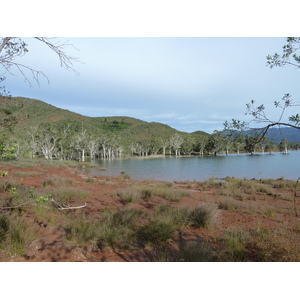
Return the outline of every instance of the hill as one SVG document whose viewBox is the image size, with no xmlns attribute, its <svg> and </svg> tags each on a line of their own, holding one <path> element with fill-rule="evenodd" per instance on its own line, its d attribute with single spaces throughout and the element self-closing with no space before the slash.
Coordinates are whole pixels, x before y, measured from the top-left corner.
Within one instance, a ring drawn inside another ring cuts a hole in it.
<svg viewBox="0 0 300 300">
<path fill-rule="evenodd" d="M 27 132 L 30 127 L 38 127 L 44 124 L 50 124 L 54 125 L 61 130 L 71 124 L 74 133 L 80 132 L 83 128 L 90 134 L 94 136 L 113 136 L 123 142 L 121 143 L 125 146 L 142 141 L 154 139 L 168 139 L 175 133 L 179 133 L 183 136 L 193 136 L 193 134 L 178 131 L 170 126 L 156 122 L 147 122 L 134 118 L 123 116 L 107 117 L 103 116 L 99 117 L 89 117 L 78 114 L 65 109 L 58 108 L 39 100 L 19 97 L 0 99 L 0 119 L 8 115 L 13 115 L 17 121 L 14 128 L 14 136 L 19 137 L 27 135 Z M 209 134 L 199 130 L 196 135 L 199 138 L 210 135 Z M 0 133 L 8 131 L 2 126 Z"/>
<path fill-rule="evenodd" d="M 266 134 L 265 137 L 272 141 L 277 145 L 285 138 L 290 143 L 300 142 L 300 130 L 292 127 L 284 126 L 280 126 L 282 127 L 274 127 L 269 129 Z M 255 133 L 259 134 L 262 132 L 259 130 L 247 130 L 240 133 L 243 135 L 253 136 Z M 231 134 L 230 130 L 224 130 L 223 133 L 224 135 Z"/>
<path fill-rule="evenodd" d="M 295 128 L 289 127 L 281 127 L 279 128 L 270 128 L 266 136 L 268 138 L 275 142 L 277 144 L 278 144 L 282 141 L 281 140 L 285 138 L 291 143 L 300 141 L 300 130 Z"/>
</svg>

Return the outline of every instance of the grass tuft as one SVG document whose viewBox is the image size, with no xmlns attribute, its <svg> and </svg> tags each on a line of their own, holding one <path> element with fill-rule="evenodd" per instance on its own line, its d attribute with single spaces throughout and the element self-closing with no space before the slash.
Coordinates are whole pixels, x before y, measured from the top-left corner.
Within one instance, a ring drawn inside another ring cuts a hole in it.
<svg viewBox="0 0 300 300">
<path fill-rule="evenodd" d="M 219 214 L 218 210 L 218 206 L 215 204 L 209 204 L 205 205 L 199 206 L 191 210 L 189 214 L 189 221 L 191 226 L 194 227 L 202 227 L 206 228 L 211 226 L 214 222 Z"/>
</svg>

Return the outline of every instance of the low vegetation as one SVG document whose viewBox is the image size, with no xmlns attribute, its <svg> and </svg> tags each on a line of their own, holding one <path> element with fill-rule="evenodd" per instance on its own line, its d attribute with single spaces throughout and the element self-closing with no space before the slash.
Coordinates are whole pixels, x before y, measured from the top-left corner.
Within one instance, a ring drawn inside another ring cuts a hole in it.
<svg viewBox="0 0 300 300">
<path fill-rule="evenodd" d="M 40 160 L 27 162 L 7 162 L 1 166 L 0 195 L 0 257 L 3 261 L 10 260 L 14 257 L 18 260 L 32 259 L 40 253 L 31 245 L 37 245 L 50 234 L 56 233 L 58 237 L 39 249 L 43 253 L 58 243 L 60 248 L 69 253 L 80 251 L 87 253 L 95 260 L 103 255 L 114 253 L 125 260 L 179 262 L 202 261 L 300 261 L 300 224 L 295 214 L 295 207 L 299 209 L 298 197 L 299 189 L 294 181 L 279 179 L 246 180 L 229 177 L 221 180 L 211 178 L 202 182 L 182 182 L 178 183 L 158 182 L 153 180 L 135 181 L 125 177 L 121 173 L 118 177 L 87 176 L 76 166 L 60 163 L 56 165 L 47 164 L 43 166 Z"/>
</svg>

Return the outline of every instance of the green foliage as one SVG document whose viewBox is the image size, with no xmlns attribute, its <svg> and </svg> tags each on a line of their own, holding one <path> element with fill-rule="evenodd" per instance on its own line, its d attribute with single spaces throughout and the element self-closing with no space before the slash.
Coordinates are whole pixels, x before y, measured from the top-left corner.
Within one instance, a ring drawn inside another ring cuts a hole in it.
<svg viewBox="0 0 300 300">
<path fill-rule="evenodd" d="M 86 132 L 84 139 L 80 144 L 80 151 L 85 150 L 86 154 L 93 156 L 94 154 L 89 147 L 91 141 L 95 142 L 94 151 L 101 155 L 108 155 L 107 148 L 114 152 L 114 156 L 119 151 L 125 154 L 142 155 L 151 155 L 162 154 L 166 149 L 171 147 L 169 144 L 170 138 L 176 134 L 182 138 L 182 145 L 181 154 L 190 154 L 196 151 L 200 140 L 210 134 L 199 131 L 195 133 L 179 133 L 174 129 L 166 125 L 155 122 L 150 123 L 137 119 L 126 117 L 99 117 L 95 118 L 82 116 L 72 112 L 54 107 L 41 101 L 32 99 L 14 97 L 7 101 L 4 99 L 0 99 L 0 121 L 5 119 L 7 113 L 15 118 L 17 123 L 14 124 L 14 138 L 18 143 L 19 150 L 17 156 L 23 155 L 31 158 L 44 155 L 51 159 L 54 155 L 60 159 L 78 159 L 78 142 L 75 138 Z M 2 143 L 0 143 L 0 152 L 10 147 L 9 131 L 8 127 L 0 126 L 0 133 L 4 138 Z M 45 146 L 52 151 L 46 153 L 46 149 L 42 149 Z M 163 150 L 163 142 L 166 146 Z"/>
<path fill-rule="evenodd" d="M 8 175 L 8 171 L 6 171 L 0 170 L 0 176 L 2 176 L 3 177 Z"/>
</svg>

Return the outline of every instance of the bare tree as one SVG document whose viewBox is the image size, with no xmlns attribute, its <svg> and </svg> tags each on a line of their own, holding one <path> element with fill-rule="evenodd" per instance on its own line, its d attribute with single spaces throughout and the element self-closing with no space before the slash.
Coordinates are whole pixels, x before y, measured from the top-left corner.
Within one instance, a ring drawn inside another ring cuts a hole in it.
<svg viewBox="0 0 300 300">
<path fill-rule="evenodd" d="M 75 136 L 74 135 L 74 140 L 75 148 L 81 152 L 81 161 L 84 162 L 85 160 L 85 150 L 87 149 L 88 143 L 88 135 L 86 130 L 85 129 L 84 130 L 82 125 L 82 127 L 82 131 Z"/>
<path fill-rule="evenodd" d="M 7 74 L 5 73 L 13 74 L 14 69 L 18 71 L 23 76 L 25 81 L 31 85 L 31 82 L 26 74 L 26 71 L 29 71 L 32 75 L 35 82 L 39 85 L 39 79 L 41 75 L 49 82 L 48 78 L 43 71 L 35 69 L 29 66 L 16 61 L 16 58 L 24 56 L 28 51 L 28 46 L 22 39 L 15 37 L 4 37 L 0 39 L 0 65 L 3 67 L 4 71 L 0 76 Z M 62 43 L 58 40 L 50 38 L 42 37 L 36 37 L 34 38 L 49 47 L 54 53 L 56 53 L 59 59 L 61 67 L 67 70 L 71 70 L 77 74 L 79 73 L 73 68 L 73 62 L 79 62 L 79 58 L 68 55 L 64 48 L 74 45 L 67 43 Z"/>
<path fill-rule="evenodd" d="M 165 156 L 166 150 L 166 148 L 170 146 L 170 141 L 167 139 L 165 139 L 161 138 L 160 141 L 160 143 L 162 147 L 163 151 L 163 155 Z"/>
<path fill-rule="evenodd" d="M 175 152 L 176 157 L 177 156 L 180 155 L 180 148 L 184 141 L 182 136 L 176 133 L 170 138 L 170 145 L 174 148 Z"/>
<path fill-rule="evenodd" d="M 36 126 L 30 126 L 28 130 L 27 129 L 27 133 L 30 137 L 31 153 L 31 157 L 32 159 L 36 156 L 35 155 L 38 150 L 39 141 L 38 140 L 38 127 Z"/>
</svg>

